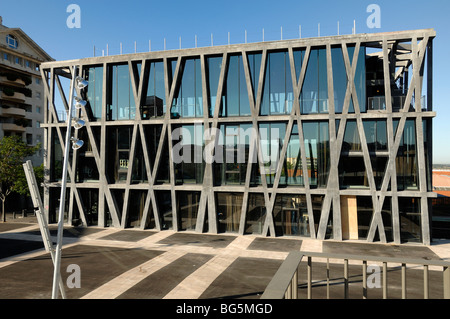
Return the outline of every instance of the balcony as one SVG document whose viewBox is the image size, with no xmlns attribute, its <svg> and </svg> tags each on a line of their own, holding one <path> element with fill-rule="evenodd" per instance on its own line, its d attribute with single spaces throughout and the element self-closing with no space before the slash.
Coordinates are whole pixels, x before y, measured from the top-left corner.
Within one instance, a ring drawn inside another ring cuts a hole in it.
<svg viewBox="0 0 450 319">
<path fill-rule="evenodd" d="M 23 109 L 15 107 L 5 107 L 3 106 L 0 110 L 0 115 L 6 117 L 25 117 L 26 115 L 26 111 Z"/>
<path fill-rule="evenodd" d="M 13 123 L 3 123 L 2 122 L 1 127 L 4 131 L 17 132 L 26 132 L 26 128 Z"/>
<path fill-rule="evenodd" d="M 20 78 L 14 79 L 16 80 L 10 79 L 9 80 L 7 76 L 0 76 L 0 84 L 12 86 L 23 87 L 27 86 L 26 85 L 26 83 Z"/>
<path fill-rule="evenodd" d="M 15 92 L 11 95 L 7 94 L 4 93 L 6 92 L 2 92 L 1 95 L 1 99 L 4 100 L 5 100 L 18 103 L 24 103 L 26 98 L 25 94 L 19 92 Z"/>
<path fill-rule="evenodd" d="M 384 96 L 377 96 L 373 97 L 368 97 L 368 111 L 386 111 L 386 102 Z M 392 109 L 394 112 L 398 112 L 402 110 L 404 106 L 406 100 L 406 96 L 392 96 Z M 424 112 L 427 108 L 426 103 L 426 96 L 421 96 L 421 107 Z M 413 97 L 411 100 L 410 110 L 414 107 L 415 103 L 415 99 Z"/>
</svg>

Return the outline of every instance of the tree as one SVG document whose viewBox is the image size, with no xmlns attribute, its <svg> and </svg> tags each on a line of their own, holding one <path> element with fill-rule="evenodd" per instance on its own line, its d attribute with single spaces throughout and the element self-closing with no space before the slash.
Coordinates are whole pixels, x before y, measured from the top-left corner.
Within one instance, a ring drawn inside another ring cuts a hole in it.
<svg viewBox="0 0 450 319">
<path fill-rule="evenodd" d="M 22 169 L 18 171 L 18 173 L 15 184 L 12 188 L 12 191 L 21 195 L 31 196 L 30 195 L 30 193 L 27 179 L 26 178 L 25 172 L 22 165 Z M 40 166 L 34 167 L 33 168 L 37 184 L 38 184 L 40 195 L 42 199 L 43 196 L 43 188 L 41 185 L 44 180 L 44 167 L 42 163 Z"/>
<path fill-rule="evenodd" d="M 4 223 L 6 221 L 5 204 L 7 197 L 16 187 L 16 186 L 21 169 L 23 172 L 23 163 L 25 158 L 34 154 L 40 149 L 41 145 L 39 144 L 33 147 L 27 146 L 23 140 L 18 136 L 12 136 L 8 137 L 3 137 L 0 141 L 0 199 L 2 202 L 2 219 Z"/>
</svg>

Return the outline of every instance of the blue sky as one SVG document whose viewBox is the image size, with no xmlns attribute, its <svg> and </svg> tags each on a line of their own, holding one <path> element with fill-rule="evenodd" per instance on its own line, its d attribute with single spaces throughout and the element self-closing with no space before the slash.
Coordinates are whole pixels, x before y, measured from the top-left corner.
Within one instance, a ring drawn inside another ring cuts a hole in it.
<svg viewBox="0 0 450 319">
<path fill-rule="evenodd" d="M 393 1 L 377 0 L 363 1 L 359 0 L 273 1 L 262 0 L 194 1 L 165 1 L 71 0 L 17 0 L 0 2 L 0 14 L 3 18 L 3 24 L 9 27 L 20 27 L 56 60 L 67 60 L 93 56 L 94 45 L 99 56 L 108 44 L 110 55 L 119 54 L 121 42 L 123 47 L 123 53 L 133 53 L 136 41 L 138 52 L 149 51 L 149 40 L 151 40 L 152 51 L 162 50 L 166 38 L 166 49 L 178 49 L 180 36 L 183 48 L 195 47 L 195 36 L 199 47 L 211 45 L 211 34 L 213 34 L 214 45 L 228 44 L 228 32 L 232 43 L 244 43 L 247 30 L 247 42 L 255 42 L 262 41 L 263 28 L 265 40 L 279 40 L 283 28 L 283 39 L 295 38 L 299 37 L 299 25 L 301 25 L 302 37 L 317 37 L 319 22 L 321 35 L 336 35 L 338 21 L 341 34 L 350 34 L 355 20 L 357 33 L 385 32 L 426 28 L 435 28 L 437 35 L 434 44 L 434 109 L 437 113 L 434 123 L 434 163 L 450 163 L 450 149 L 448 141 L 450 134 L 450 111 L 446 104 L 445 94 L 449 87 L 445 74 L 449 74 L 449 65 L 447 61 L 450 39 L 450 1 L 446 0 L 409 1 L 403 0 Z M 367 17 L 371 14 L 366 12 L 367 5 L 374 3 L 381 7 L 381 29 L 370 29 L 366 24 Z M 70 14 L 66 10 L 71 3 L 79 5 L 81 9 L 81 28 L 67 28 L 66 21 Z"/>
</svg>

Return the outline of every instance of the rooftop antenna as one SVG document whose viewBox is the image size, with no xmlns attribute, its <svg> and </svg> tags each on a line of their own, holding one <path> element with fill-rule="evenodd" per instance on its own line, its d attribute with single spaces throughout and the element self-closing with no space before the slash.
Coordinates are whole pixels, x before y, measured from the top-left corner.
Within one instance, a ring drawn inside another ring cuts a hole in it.
<svg viewBox="0 0 450 319">
<path fill-rule="evenodd" d="M 265 41 L 265 37 L 264 28 L 262 30 L 262 41 L 264 42 Z"/>
<path fill-rule="evenodd" d="M 280 33 L 281 39 L 282 41 L 283 39 L 283 30 L 282 25 L 280 29 L 281 35 Z"/>
<path fill-rule="evenodd" d="M 211 33 L 211 46 L 215 45 L 213 43 L 213 33 Z"/>
<path fill-rule="evenodd" d="M 302 36 L 302 28 L 300 24 L 299 26 L 299 37 L 301 40 Z"/>
</svg>

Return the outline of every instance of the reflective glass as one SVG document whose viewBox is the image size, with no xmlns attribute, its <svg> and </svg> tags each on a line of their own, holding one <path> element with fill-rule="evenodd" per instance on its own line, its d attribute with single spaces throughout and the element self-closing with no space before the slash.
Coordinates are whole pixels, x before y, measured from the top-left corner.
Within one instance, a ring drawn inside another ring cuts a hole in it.
<svg viewBox="0 0 450 319">
<path fill-rule="evenodd" d="M 187 117 L 203 117 L 203 101 L 202 90 L 201 67 L 201 63 L 199 58 L 190 58 L 182 61 L 181 78 L 174 97 L 171 111 L 172 115 L 172 118 Z"/>
<path fill-rule="evenodd" d="M 253 93 L 254 98 L 256 102 L 256 100 L 259 84 L 259 79 L 261 64 L 262 54 L 260 53 L 249 53 L 248 56 L 248 62 L 251 80 L 252 83 Z"/>
<path fill-rule="evenodd" d="M 214 176 L 216 185 L 233 184 L 245 185 L 246 173 L 248 164 L 249 156 L 250 141 L 253 132 L 251 124 L 242 124 L 238 125 L 226 124 L 220 126 L 220 133 L 221 137 L 219 141 L 219 147 L 216 148 L 216 154 L 214 166 L 215 171 Z"/>
<path fill-rule="evenodd" d="M 341 47 L 335 47 L 331 49 L 332 60 L 333 78 L 335 109 L 335 113 L 342 113 L 344 105 L 344 101 L 347 89 L 348 79 L 343 55 Z M 361 45 L 358 55 L 358 61 L 356 67 L 355 75 L 354 79 L 360 112 L 366 112 L 366 73 L 365 69 L 366 47 Z M 350 67 L 353 62 L 353 58 L 355 47 L 353 46 L 348 46 L 347 50 L 349 55 Z M 354 106 L 353 97 L 351 97 L 349 103 L 348 113 L 354 113 Z"/>
<path fill-rule="evenodd" d="M 102 115 L 103 91 L 103 67 L 90 67 L 86 73 L 87 73 L 86 79 L 89 83 L 85 90 L 87 96 L 86 100 L 89 106 L 85 109 L 90 109 L 89 115 L 90 121 L 95 121 L 100 120 Z"/>
<path fill-rule="evenodd" d="M 128 64 L 124 64 L 122 65 L 118 65 L 110 66 L 110 81 L 108 99 L 108 120 L 120 120 L 135 119 L 135 102 L 129 70 Z"/>
<path fill-rule="evenodd" d="M 328 177 L 330 166 L 329 132 L 328 127 L 328 122 L 303 122 L 304 139 L 307 164 L 309 174 L 310 184 L 313 187 L 326 187 L 328 181 Z"/>
<path fill-rule="evenodd" d="M 229 232 L 236 233 L 239 231 L 240 219 L 242 210 L 243 198 L 243 193 L 220 193 L 216 193 L 217 216 L 218 224 L 218 232 Z"/>
<path fill-rule="evenodd" d="M 420 198 L 410 198 L 398 197 L 399 202 L 400 226 L 400 234 L 402 242 L 415 242 L 422 243 L 421 211 L 421 207 Z"/>
<path fill-rule="evenodd" d="M 200 199 L 200 192 L 176 191 L 176 198 L 178 214 L 179 224 L 179 230 L 195 230 Z"/>
<path fill-rule="evenodd" d="M 366 139 L 368 146 L 369 152 L 382 151 L 387 150 L 387 141 L 386 120 L 369 120 L 367 121 L 363 121 L 363 123 Z"/>
<path fill-rule="evenodd" d="M 304 186 L 302 163 L 301 156 L 300 142 L 299 137 L 298 128 L 297 124 L 293 124 L 292 130 L 288 146 L 287 145 L 286 155 L 280 179 L 280 185 Z"/>
<path fill-rule="evenodd" d="M 209 115 L 211 118 L 214 114 L 215 107 L 217 96 L 218 85 L 221 72 L 222 64 L 222 57 L 221 56 L 217 57 L 206 57 L 207 79 L 207 86 L 209 102 Z"/>
<path fill-rule="evenodd" d="M 171 192 L 169 191 L 155 191 L 156 204 L 157 204 L 160 220 L 161 229 L 164 230 L 169 229 L 173 229 L 173 214 L 172 209 Z"/>
<path fill-rule="evenodd" d="M 396 160 L 397 176 L 397 184 L 399 190 L 418 189 L 418 179 L 417 156 L 416 133 L 415 120 L 413 119 L 411 120 L 406 120 L 403 135 L 400 143 Z M 398 120 L 394 121 L 397 122 Z"/>
<path fill-rule="evenodd" d="M 280 157 L 286 131 L 286 123 L 259 123 L 260 144 L 265 175 L 268 186 L 272 185 L 274 181 Z M 253 164 L 251 182 L 254 185 L 261 185 L 261 174 L 259 162 L 255 160 Z"/>
<path fill-rule="evenodd" d="M 312 49 L 308 60 L 308 64 L 299 100 L 301 112 L 302 114 L 321 113 L 328 113 L 328 91 L 327 72 L 326 53 L 326 49 Z M 297 58 L 301 57 L 304 54 L 298 55 Z"/>
<path fill-rule="evenodd" d="M 246 220 L 245 231 L 246 234 L 262 234 L 262 231 L 264 224 L 266 213 L 266 207 L 265 205 L 264 194 L 250 193 L 248 199 L 248 208 L 246 216 Z"/>
<path fill-rule="evenodd" d="M 172 157 L 175 167 L 175 178 L 177 184 L 196 183 L 203 183 L 205 164 L 203 156 L 204 143 L 203 134 L 203 125 L 184 125 L 182 126 L 175 126 L 173 130 L 173 157 Z"/>
<path fill-rule="evenodd" d="M 241 55 L 232 55 L 228 57 L 228 68 L 223 94 L 221 116 L 225 117 L 234 116 L 245 116 L 251 114 L 245 74 Z"/>
<path fill-rule="evenodd" d="M 276 198 L 273 211 L 275 226 L 275 230 L 278 235 L 303 236 L 310 237 L 310 230 L 309 219 L 305 195 L 299 195 L 279 194 Z"/>
<path fill-rule="evenodd" d="M 261 115 L 290 114 L 292 109 L 293 93 L 293 89 L 291 77 L 289 58 L 288 52 L 281 51 L 283 52 L 270 52 L 267 57 L 267 61 L 263 93 L 261 104 Z"/>
<path fill-rule="evenodd" d="M 155 117 L 162 117 L 166 112 L 166 99 L 164 79 L 164 66 L 163 62 L 148 62 L 146 66 L 144 82 L 142 95 L 141 110 L 141 115 L 142 119 L 147 119 Z"/>
</svg>

